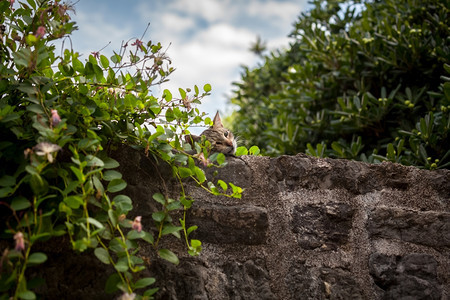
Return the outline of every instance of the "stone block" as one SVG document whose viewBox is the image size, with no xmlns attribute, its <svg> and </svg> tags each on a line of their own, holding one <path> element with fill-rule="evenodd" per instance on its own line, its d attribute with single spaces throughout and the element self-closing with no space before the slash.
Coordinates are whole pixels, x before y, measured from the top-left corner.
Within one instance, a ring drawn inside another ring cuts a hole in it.
<svg viewBox="0 0 450 300">
<path fill-rule="evenodd" d="M 442 289 L 438 282 L 437 273 L 437 263 L 433 256 L 423 253 L 416 253 L 400 256 L 387 255 L 379 253 L 375 253 L 370 256 L 369 263 L 369 267 L 370 273 L 375 283 L 384 293 L 383 299 L 441 299 Z"/>
<path fill-rule="evenodd" d="M 268 227 L 268 217 L 266 209 L 254 206 L 247 205 L 243 206 L 228 206 L 204 204 L 194 205 L 188 212 L 188 222 L 192 225 L 197 225 L 201 224 L 197 230 L 193 232 L 192 236 L 201 240 L 206 243 L 225 244 L 230 244 L 237 243 L 245 245 L 254 245 L 263 244 L 266 242 Z"/>
<path fill-rule="evenodd" d="M 382 208 L 375 208 L 369 215 L 367 226 L 368 233 L 372 237 L 379 237 L 404 241 L 434 247 L 450 247 L 450 213 L 445 212 L 425 211 L 426 212 L 396 208 L 380 207 Z"/>
<path fill-rule="evenodd" d="M 352 219 L 354 214 L 354 210 L 350 205 L 343 203 L 329 203 L 327 204 L 311 204 L 304 206 L 298 205 L 294 207 L 293 215 L 291 224 L 293 233 L 296 233 L 298 243 L 302 248 L 310 250 L 317 248 L 321 248 L 324 250 L 334 250 L 347 243 L 352 225 Z"/>
</svg>

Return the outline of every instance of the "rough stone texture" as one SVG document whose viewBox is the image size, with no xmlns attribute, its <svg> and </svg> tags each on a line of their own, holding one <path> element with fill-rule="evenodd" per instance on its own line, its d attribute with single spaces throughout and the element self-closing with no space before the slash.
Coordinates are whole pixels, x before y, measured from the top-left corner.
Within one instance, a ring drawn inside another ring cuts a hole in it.
<svg viewBox="0 0 450 300">
<path fill-rule="evenodd" d="M 370 236 L 375 237 L 380 237 L 399 240 L 435 247 L 450 247 L 450 213 L 445 213 L 430 211 L 424 212 L 420 212 L 412 210 L 382 207 L 383 208 L 377 208 L 370 212 L 367 227 Z"/>
<path fill-rule="evenodd" d="M 231 244 L 236 243 L 246 245 L 251 245 L 264 244 L 267 237 L 268 223 L 268 219 L 266 210 L 262 208 L 250 206 L 234 206 L 230 207 L 217 205 L 205 205 L 200 207 L 195 206 L 189 211 L 188 218 L 190 224 L 202 224 L 203 226 L 199 228 L 193 233 L 192 237 L 207 243 L 224 244 Z"/>
<path fill-rule="evenodd" d="M 195 234 L 203 243 L 203 251 L 199 257 L 189 257 L 182 241 L 173 237 L 163 242 L 162 247 L 170 247 L 179 255 L 181 262 L 178 267 L 156 258 L 150 247 L 143 244 L 141 253 L 150 260 L 148 274 L 157 277 L 156 285 L 161 289 L 156 299 L 446 299 L 450 299 L 450 172 L 445 170 L 432 172 L 390 163 L 375 165 L 351 161 L 313 158 L 303 155 L 273 158 L 244 156 L 239 158 L 227 157 L 228 165 L 215 173 L 213 169 L 206 170 L 208 179 L 214 182 L 220 179 L 233 183 L 245 189 L 242 199 L 213 196 L 189 181 L 185 185 L 185 191 L 196 200 L 187 217 L 188 224 L 200 226 Z M 123 147 L 113 155 L 122 163 L 120 168 L 128 185 L 126 192 L 133 199 L 136 209 L 133 213 L 142 216 L 143 227 L 152 228 L 151 214 L 158 205 L 152 198 L 153 192 L 165 193 L 172 197 L 179 195 L 179 186 L 171 177 L 171 169 L 163 163 L 158 164 L 135 150 Z M 44 294 L 47 298 L 82 299 L 111 299 L 102 292 L 110 268 L 69 252 L 57 278 L 46 284 L 52 291 Z M 100 270 L 85 289 L 82 282 L 70 281 L 83 273 L 71 274 L 75 262 L 92 270 Z M 41 270 L 47 275 L 56 264 L 51 256 Z M 89 292 L 88 298 L 82 296 L 83 291 Z M 94 296 L 95 286 L 99 293 Z"/>
<path fill-rule="evenodd" d="M 437 269 L 437 262 L 433 256 L 426 254 L 411 254 L 403 256 L 391 256 L 375 253 L 371 255 L 369 262 L 370 272 L 376 285 L 385 291 L 384 299 L 441 299 L 442 292 L 442 288 L 438 282 Z"/>
<path fill-rule="evenodd" d="M 352 224 L 352 219 L 354 210 L 350 205 L 343 203 L 330 203 L 325 205 L 308 205 L 303 207 L 297 206 L 294 207 L 292 222 L 293 232 L 297 234 L 297 240 L 302 248 L 310 250 L 317 248 L 335 250 L 340 246 L 346 243 L 348 240 Z"/>
</svg>

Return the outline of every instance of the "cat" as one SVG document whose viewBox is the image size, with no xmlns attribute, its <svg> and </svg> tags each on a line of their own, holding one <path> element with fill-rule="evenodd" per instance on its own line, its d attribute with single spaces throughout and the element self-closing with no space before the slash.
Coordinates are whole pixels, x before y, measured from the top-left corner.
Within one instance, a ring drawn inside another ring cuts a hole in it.
<svg viewBox="0 0 450 300">
<path fill-rule="evenodd" d="M 217 112 L 213 120 L 213 125 L 201 133 L 200 136 L 193 135 L 189 135 L 185 136 L 185 141 L 192 145 L 194 141 L 195 142 L 201 142 L 203 135 L 211 144 L 211 152 L 219 152 L 228 155 L 234 155 L 236 151 L 237 145 L 236 140 L 232 132 L 224 127 L 220 117 L 219 112 Z"/>
</svg>

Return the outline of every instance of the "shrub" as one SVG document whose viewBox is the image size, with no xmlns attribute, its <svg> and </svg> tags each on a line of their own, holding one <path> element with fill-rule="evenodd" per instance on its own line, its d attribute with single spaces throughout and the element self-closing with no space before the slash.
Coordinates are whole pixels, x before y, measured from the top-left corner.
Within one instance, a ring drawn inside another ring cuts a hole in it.
<svg viewBox="0 0 450 300">
<path fill-rule="evenodd" d="M 182 135 L 189 133 L 189 126 L 196 124 L 211 124 L 210 119 L 193 106 L 210 93 L 211 86 L 206 84 L 202 91 L 195 85 L 192 90 L 179 88 L 179 98 L 166 89 L 159 97 L 152 92 L 152 87 L 165 82 L 174 69 L 159 43 L 146 42 L 136 39 L 128 41 L 110 58 L 94 51 L 85 61 L 72 49 L 57 50 L 51 41 L 68 37 L 76 27 L 68 14 L 73 8 L 58 1 L 28 0 L 13 8 L 14 1 L 0 1 L 0 61 L 0 193 L 2 246 L 9 245 L 0 255 L 0 299 L 36 299 L 25 273 L 27 268 L 44 263 L 49 258 L 45 253 L 34 251 L 36 242 L 46 242 L 53 237 L 67 236 L 74 250 L 93 254 L 102 262 L 113 266 L 117 272 L 108 279 L 106 290 L 111 293 L 119 290 L 132 296 L 136 291 L 143 293 L 143 298 L 150 298 L 157 290 L 149 287 L 156 279 L 137 275 L 146 267 L 138 254 L 138 240 L 150 243 L 162 258 L 176 264 L 179 258 L 169 249 L 160 249 L 159 242 L 164 235 L 171 234 L 186 241 L 187 250 L 192 255 L 199 255 L 202 242 L 187 238 L 196 227 L 186 228 L 185 217 L 175 222 L 170 216 L 173 211 L 187 211 L 194 201 L 182 191 L 179 199 L 170 199 L 167 195 L 156 193 L 153 197 L 161 209 L 152 215 L 156 230 L 142 228 L 140 215 L 131 220 L 126 217 L 133 209 L 132 199 L 121 193 L 127 186 L 121 175 L 116 169 L 119 164 L 108 155 L 118 145 L 127 144 L 169 164 L 182 185 L 182 178 L 191 178 L 212 194 L 223 194 L 211 183 L 206 180 L 204 172 L 195 162 L 199 158 L 223 166 L 225 158 L 219 154 L 208 158 L 200 145 L 196 147 L 204 156 L 188 154 L 191 145 L 181 145 Z M 242 190 L 237 187 L 225 196 L 240 197 Z"/>
<path fill-rule="evenodd" d="M 240 107 L 233 115 L 233 129 L 249 144 L 257 144 L 266 155 L 294 154 L 302 151 L 315 156 L 354 159 L 369 162 L 389 161 L 431 169 L 450 167 L 449 133 L 450 119 L 450 79 L 449 8 L 441 1 L 432 0 L 420 1 L 345 1 L 312 1 L 314 7 L 307 13 L 301 14 L 291 35 L 295 40 L 287 51 L 279 51 L 265 57 L 265 62 L 254 69 L 244 68 L 241 82 L 235 84 L 237 88 L 231 102 Z"/>
</svg>

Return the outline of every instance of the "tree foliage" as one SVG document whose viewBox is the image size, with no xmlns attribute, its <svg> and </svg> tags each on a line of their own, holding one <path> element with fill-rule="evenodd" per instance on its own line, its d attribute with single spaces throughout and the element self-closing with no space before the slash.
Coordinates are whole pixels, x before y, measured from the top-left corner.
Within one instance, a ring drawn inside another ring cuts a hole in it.
<svg viewBox="0 0 450 300">
<path fill-rule="evenodd" d="M 146 266 L 139 253 L 139 241 L 150 243 L 160 257 L 176 264 L 179 258 L 169 249 L 162 249 L 159 242 L 164 236 L 173 235 L 185 242 L 188 253 L 197 256 L 201 250 L 201 241 L 188 238 L 196 226 L 186 227 L 185 213 L 195 201 L 181 189 L 180 197 L 173 199 L 167 194 L 156 194 L 152 196 L 161 210 L 152 213 L 153 228 L 143 228 L 142 217 L 133 212 L 133 201 L 123 191 L 127 185 L 120 172 L 115 170 L 120 164 L 109 155 L 118 145 L 126 144 L 169 164 L 181 185 L 184 178 L 189 178 L 211 194 L 232 197 L 241 197 L 242 189 L 230 183 L 220 182 L 220 189 L 206 179 L 204 171 L 198 164 L 221 166 L 226 163 L 223 154 L 208 155 L 207 146 L 195 144 L 194 155 L 189 144 L 181 145 L 182 135 L 189 134 L 189 126 L 197 124 L 210 125 L 211 120 L 194 107 L 212 90 L 208 83 L 201 90 L 196 86 L 191 89 L 179 89 L 179 97 L 164 89 L 161 95 L 156 95 L 151 88 L 165 82 L 174 69 L 161 44 L 131 39 L 109 58 L 96 51 L 84 59 L 74 49 L 56 49 L 52 41 L 68 37 L 76 27 L 69 14 L 73 7 L 58 1 L 28 0 L 16 4 L 12 1 L 0 1 L 0 208 L 0 230 L 2 249 L 0 264 L 0 299 L 35 299 L 36 278 L 27 278 L 27 269 L 53 259 L 42 252 L 36 252 L 34 245 L 57 237 L 66 236 L 75 251 L 93 255 L 117 271 L 107 279 L 106 292 L 122 291 L 129 298 L 149 299 L 158 290 L 150 287 L 156 279 L 139 275 Z M 183 217 L 178 220 L 172 219 L 172 213 L 181 211 Z M 136 216 L 129 220 L 128 214 Z"/>
<path fill-rule="evenodd" d="M 275 155 L 303 152 L 315 156 L 353 159 L 371 162 L 390 161 L 432 169 L 450 167 L 449 133 L 450 121 L 450 13 L 448 1 L 430 0 L 420 1 L 416 0 L 350 1 L 329 0 L 312 2 L 313 8 L 307 13 L 301 14 L 291 35 L 294 40 L 289 49 L 266 56 L 264 62 L 254 69 L 244 68 L 241 82 L 235 84 L 237 89 L 231 101 L 240 107 L 232 117 L 234 130 L 246 143 L 258 145 L 264 154 Z"/>
</svg>

